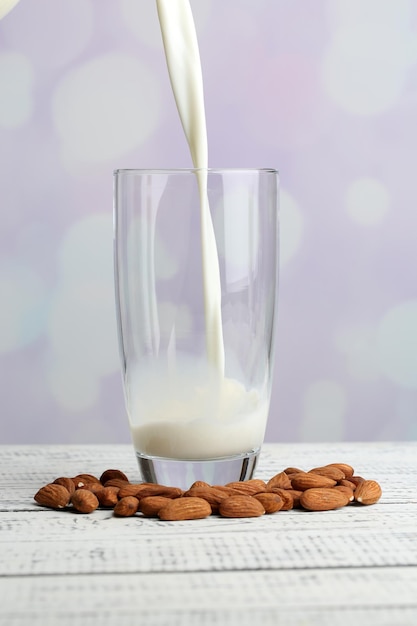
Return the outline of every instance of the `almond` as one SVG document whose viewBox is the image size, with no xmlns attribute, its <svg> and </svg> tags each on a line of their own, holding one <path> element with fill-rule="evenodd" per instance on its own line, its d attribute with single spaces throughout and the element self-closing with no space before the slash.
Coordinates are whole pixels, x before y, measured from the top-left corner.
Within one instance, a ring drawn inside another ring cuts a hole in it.
<svg viewBox="0 0 417 626">
<path fill-rule="evenodd" d="M 144 516 L 149 517 L 157 517 L 160 510 L 167 503 L 171 502 L 171 498 L 168 498 L 164 496 L 149 496 L 142 498 L 139 502 L 139 510 Z"/>
<path fill-rule="evenodd" d="M 252 496 L 261 503 L 264 509 L 266 514 L 271 514 L 276 512 L 280 510 L 284 504 L 282 498 L 277 494 L 269 492 L 260 493 Z"/>
<path fill-rule="evenodd" d="M 208 483 L 203 481 L 197 480 L 188 488 L 191 489 L 195 487 L 205 487 L 207 488 L 212 486 Z"/>
<path fill-rule="evenodd" d="M 105 485 L 108 480 L 114 479 L 118 479 L 127 482 L 129 482 L 129 480 L 125 474 L 121 471 L 116 469 L 106 469 L 101 475 L 99 480 L 102 485 Z"/>
<path fill-rule="evenodd" d="M 94 483 L 100 482 L 98 478 L 91 474 L 85 473 L 83 474 L 79 474 L 71 479 L 73 480 L 76 489 L 78 489 L 85 486 L 86 484 L 90 483 Z"/>
<path fill-rule="evenodd" d="M 186 497 L 180 498 L 172 499 L 160 509 L 158 515 L 161 520 L 168 521 L 174 521 L 200 519 L 208 517 L 212 512 L 211 505 L 205 500 L 198 497 Z"/>
<path fill-rule="evenodd" d="M 374 480 L 363 480 L 357 487 L 354 493 L 355 502 L 356 501 L 362 504 L 367 505 L 375 504 L 380 498 L 382 494 L 382 490 L 378 482 Z"/>
<path fill-rule="evenodd" d="M 103 486 L 107 487 L 108 486 L 112 486 L 121 488 L 122 487 L 130 486 L 130 483 L 123 479 L 117 478 L 111 478 L 104 483 Z M 138 486 L 143 483 L 139 483 L 135 486 Z"/>
<path fill-rule="evenodd" d="M 303 508 L 310 511 L 326 511 L 331 510 L 345 506 L 348 504 L 349 500 L 347 495 L 339 490 L 331 488 L 312 488 L 304 491 L 300 498 L 300 503 Z"/>
<path fill-rule="evenodd" d="M 355 491 L 356 487 L 356 484 L 349 479 L 343 479 L 339 481 L 338 480 L 338 485 L 343 486 L 349 488 L 353 491 Z"/>
<path fill-rule="evenodd" d="M 114 515 L 121 517 L 129 517 L 135 515 L 138 510 L 139 506 L 139 500 L 133 496 L 127 496 L 120 499 L 117 503 L 114 508 Z"/>
<path fill-rule="evenodd" d="M 215 487 L 193 487 L 184 493 L 184 497 L 197 497 L 205 499 L 210 505 L 212 509 L 212 512 L 216 512 L 218 510 L 220 502 L 224 499 L 231 496 L 226 491 L 219 489 Z"/>
<path fill-rule="evenodd" d="M 287 475 L 292 474 L 299 473 L 303 473 L 303 470 L 295 467 L 287 467 L 287 468 L 283 470 Z"/>
<path fill-rule="evenodd" d="M 354 491 L 350 487 L 342 485 L 336 485 L 336 486 L 332 488 L 340 491 L 346 494 L 349 499 L 349 502 L 352 502 L 354 499 Z"/>
<path fill-rule="evenodd" d="M 180 488 L 154 484 L 143 483 L 136 485 L 128 484 L 120 488 L 119 494 L 119 498 L 126 497 L 124 496 L 132 495 L 140 499 L 143 497 L 160 495 L 171 498 L 178 498 L 184 493 Z"/>
<path fill-rule="evenodd" d="M 253 479 L 245 481 L 236 481 L 228 483 L 225 486 L 233 489 L 236 495 L 251 495 L 262 492 L 266 491 L 266 484 L 263 480 L 257 479 Z"/>
<path fill-rule="evenodd" d="M 301 473 L 297 474 L 291 475 L 291 480 L 292 488 L 297 490 L 304 491 L 308 489 L 315 488 L 328 488 L 336 485 L 336 481 L 330 478 L 316 474 L 310 473 Z"/>
<path fill-rule="evenodd" d="M 271 478 L 267 483 L 267 489 L 272 487 L 276 487 L 286 489 L 291 489 L 292 486 L 291 481 L 287 474 L 284 472 L 280 472 Z"/>
<path fill-rule="evenodd" d="M 90 513 L 97 509 L 99 505 L 99 501 L 95 494 L 85 489 L 76 489 L 71 498 L 71 503 L 75 509 L 81 513 Z"/>
<path fill-rule="evenodd" d="M 362 476 L 357 476 L 353 475 L 348 479 L 352 482 L 357 486 L 362 482 L 365 480 Z"/>
<path fill-rule="evenodd" d="M 72 478 L 66 477 L 59 477 L 53 481 L 53 484 L 58 484 L 64 486 L 68 491 L 71 495 L 75 490 L 75 486 L 73 481 Z"/>
<path fill-rule="evenodd" d="M 42 506 L 57 509 L 63 508 L 69 503 L 70 497 L 70 493 L 65 486 L 58 484 L 47 484 L 36 493 L 34 497 L 35 501 Z"/>
<path fill-rule="evenodd" d="M 224 517 L 233 518 L 258 517 L 265 514 L 265 509 L 261 502 L 252 496 L 244 495 L 235 495 L 227 498 L 222 501 L 219 506 L 219 514 Z"/>
<path fill-rule="evenodd" d="M 294 499 L 290 491 L 285 489 L 273 487 L 268 489 L 268 492 L 274 493 L 280 496 L 283 501 L 283 505 L 281 509 L 282 511 L 286 511 L 294 509 Z"/>
<path fill-rule="evenodd" d="M 291 508 L 297 508 L 295 509 L 301 508 L 300 502 L 300 498 L 303 491 L 292 489 L 287 489 L 289 490 L 285 490 L 292 496 L 293 502 L 293 507 Z"/>
<path fill-rule="evenodd" d="M 341 469 L 337 467 L 327 466 L 319 467 L 310 470 L 309 473 L 313 473 L 321 476 L 325 476 L 334 480 L 337 481 L 345 479 L 345 474 Z"/>
<path fill-rule="evenodd" d="M 344 463 L 331 463 L 326 466 L 328 467 L 335 467 L 339 469 L 345 474 L 345 478 L 348 478 L 354 474 L 354 469 L 351 465 Z"/>
<path fill-rule="evenodd" d="M 104 487 L 102 486 L 100 490 L 95 494 L 99 501 L 100 507 L 109 507 L 113 508 L 117 503 L 119 499 L 118 496 L 119 488 L 110 486 L 108 487 Z"/>
</svg>

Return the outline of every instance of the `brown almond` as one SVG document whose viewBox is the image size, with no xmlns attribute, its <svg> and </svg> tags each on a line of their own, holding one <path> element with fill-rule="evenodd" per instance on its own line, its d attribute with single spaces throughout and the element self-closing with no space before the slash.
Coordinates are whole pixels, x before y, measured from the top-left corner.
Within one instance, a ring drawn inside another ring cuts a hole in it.
<svg viewBox="0 0 417 626">
<path fill-rule="evenodd" d="M 349 499 L 349 502 L 352 502 L 354 499 L 354 491 L 348 486 L 340 485 L 336 485 L 333 489 L 339 490 L 346 494 Z"/>
<path fill-rule="evenodd" d="M 139 506 L 139 500 L 133 496 L 127 496 L 120 499 L 117 503 L 114 508 L 114 515 L 121 517 L 129 517 L 135 515 L 138 510 Z"/>
<path fill-rule="evenodd" d="M 354 474 L 354 469 L 351 465 L 344 463 L 331 463 L 326 466 L 328 467 L 336 467 L 340 469 L 345 475 L 345 478 L 348 478 Z"/>
<path fill-rule="evenodd" d="M 292 490 L 288 490 L 280 488 L 273 487 L 268 489 L 268 492 L 274 493 L 280 496 L 283 501 L 283 505 L 281 509 L 282 511 L 286 511 L 294 509 L 294 499 L 290 491 Z"/>
<path fill-rule="evenodd" d="M 301 494 L 303 493 L 302 491 L 293 489 L 288 489 L 287 492 L 292 496 L 293 500 L 293 507 L 291 508 L 297 509 L 301 508 L 300 501 Z"/>
<path fill-rule="evenodd" d="M 64 508 L 69 503 L 70 497 L 70 493 L 63 485 L 57 484 L 48 484 L 38 490 L 34 497 L 35 501 L 42 506 L 50 508 L 59 509 Z"/>
<path fill-rule="evenodd" d="M 231 488 L 235 491 L 236 495 L 251 495 L 262 492 L 266 491 L 266 484 L 263 480 L 257 479 L 251 479 L 246 481 L 236 481 L 227 483 L 225 486 Z"/>
<path fill-rule="evenodd" d="M 203 487 L 208 488 L 212 486 L 208 483 L 200 480 L 196 480 L 189 488 L 189 489 Z"/>
<path fill-rule="evenodd" d="M 100 507 L 108 507 L 113 508 L 117 503 L 119 499 L 118 497 L 119 487 L 111 487 L 113 486 L 105 487 L 102 486 L 100 490 L 95 494 L 99 501 Z"/>
<path fill-rule="evenodd" d="M 212 509 L 212 512 L 217 512 L 220 502 L 224 499 L 231 496 L 226 491 L 219 489 L 215 487 L 193 487 L 183 494 L 185 498 L 186 497 L 197 497 L 205 499 L 210 505 Z"/>
<path fill-rule="evenodd" d="M 71 495 L 75 490 L 75 486 L 73 481 L 72 478 L 66 477 L 59 477 L 53 481 L 53 484 L 58 484 L 64 486 L 68 491 Z"/>
<path fill-rule="evenodd" d="M 157 517 L 160 510 L 165 504 L 169 503 L 173 499 L 163 496 L 146 496 L 139 501 L 139 510 L 144 516 L 149 517 Z"/>
<path fill-rule="evenodd" d="M 130 483 L 123 479 L 117 478 L 111 478 L 102 485 L 106 487 L 110 486 L 119 487 L 119 488 L 124 487 L 130 486 L 132 483 Z M 142 484 L 143 483 L 137 483 L 136 486 L 138 486 Z"/>
<path fill-rule="evenodd" d="M 303 473 L 303 470 L 299 468 L 293 467 L 287 467 L 287 468 L 283 470 L 287 475 L 292 474 L 299 473 Z"/>
<path fill-rule="evenodd" d="M 124 496 L 132 495 L 140 499 L 144 497 L 158 495 L 173 498 L 178 498 L 184 493 L 180 488 L 167 486 L 156 484 L 150 484 L 144 483 L 137 485 L 127 485 L 120 487 L 119 498 L 126 497 Z"/>
<path fill-rule="evenodd" d="M 172 499 L 159 510 L 158 515 L 161 520 L 168 521 L 174 521 L 200 519 L 205 518 L 211 515 L 212 511 L 210 504 L 204 499 L 196 497 L 182 498 Z"/>
<path fill-rule="evenodd" d="M 127 476 L 121 471 L 117 469 L 106 469 L 101 475 L 99 480 L 102 485 L 105 485 L 108 480 L 114 479 L 118 479 L 126 482 L 130 482 Z"/>
<path fill-rule="evenodd" d="M 339 481 L 338 480 L 338 485 L 343 486 L 349 488 L 353 491 L 355 491 L 356 487 L 356 484 L 350 480 L 348 479 L 343 479 Z"/>
<path fill-rule="evenodd" d="M 224 517 L 233 518 L 237 518 L 258 517 L 265 514 L 265 509 L 261 502 L 252 496 L 244 495 L 235 495 L 227 498 L 222 501 L 219 506 L 219 514 Z"/>
<path fill-rule="evenodd" d="M 321 476 L 325 476 L 334 480 L 337 481 L 345 479 L 345 474 L 341 469 L 337 467 L 327 466 L 322 466 L 324 467 L 319 467 L 311 469 L 309 473 L 317 474 Z"/>
<path fill-rule="evenodd" d="M 336 485 L 336 481 L 330 478 L 316 474 L 312 473 L 301 473 L 297 474 L 291 475 L 291 480 L 292 488 L 300 491 L 304 491 L 308 489 L 315 488 L 328 488 Z"/>
<path fill-rule="evenodd" d="M 292 486 L 291 481 L 286 472 L 280 472 L 272 477 L 267 483 L 267 489 L 274 487 L 286 489 L 291 489 Z"/>
<path fill-rule="evenodd" d="M 71 498 L 71 503 L 78 512 L 87 514 L 92 512 L 98 508 L 99 504 L 98 498 L 91 492 L 85 489 L 76 489 Z"/>
<path fill-rule="evenodd" d="M 85 485 L 80 485 L 79 489 L 84 489 L 90 491 L 95 494 L 102 490 L 103 486 L 100 482 L 90 482 L 88 483 L 83 484 Z"/>
<path fill-rule="evenodd" d="M 374 504 L 379 500 L 382 494 L 382 489 L 378 482 L 374 480 L 365 480 L 358 485 L 354 493 L 355 501 L 365 505 L 369 505 Z"/>
<path fill-rule="evenodd" d="M 72 478 L 73 481 L 76 489 L 78 489 L 85 486 L 86 484 L 91 483 L 95 483 L 100 482 L 98 478 L 91 474 L 85 473 L 83 474 L 79 474 Z"/>
<path fill-rule="evenodd" d="M 357 476 L 353 475 L 348 479 L 356 485 L 356 487 L 365 480 L 362 476 Z"/>
<path fill-rule="evenodd" d="M 348 496 L 339 490 L 331 488 L 310 488 L 303 492 L 300 498 L 300 503 L 303 508 L 309 511 L 326 511 L 336 509 L 347 505 L 349 501 Z"/>
<path fill-rule="evenodd" d="M 264 509 L 266 514 L 271 514 L 277 512 L 281 510 L 284 503 L 281 497 L 277 494 L 270 492 L 263 492 L 265 493 L 260 493 L 253 496 L 253 498 L 257 499 L 262 505 Z"/>
</svg>

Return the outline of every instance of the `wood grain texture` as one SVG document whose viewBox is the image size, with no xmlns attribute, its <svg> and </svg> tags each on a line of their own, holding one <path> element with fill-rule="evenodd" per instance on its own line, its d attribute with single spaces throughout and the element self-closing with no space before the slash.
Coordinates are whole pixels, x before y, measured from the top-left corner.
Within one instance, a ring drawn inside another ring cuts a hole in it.
<svg viewBox="0 0 417 626">
<path fill-rule="evenodd" d="M 223 519 L 215 517 L 185 522 L 165 522 L 140 516 L 118 519 L 105 509 L 87 516 L 41 508 L 32 500 L 37 488 L 59 476 L 86 472 L 99 475 L 108 467 L 121 468 L 133 482 L 137 480 L 136 461 L 131 446 L 0 446 L 0 624 L 9 626 L 44 625 L 118 625 L 233 624 L 338 625 L 416 626 L 417 616 L 417 443 L 391 443 L 265 445 L 256 477 L 267 479 L 289 465 L 306 469 L 336 461 L 351 463 L 358 474 L 380 481 L 384 493 L 379 503 L 372 506 L 351 506 L 331 512 L 310 513 L 292 510 L 252 519 Z"/>
</svg>

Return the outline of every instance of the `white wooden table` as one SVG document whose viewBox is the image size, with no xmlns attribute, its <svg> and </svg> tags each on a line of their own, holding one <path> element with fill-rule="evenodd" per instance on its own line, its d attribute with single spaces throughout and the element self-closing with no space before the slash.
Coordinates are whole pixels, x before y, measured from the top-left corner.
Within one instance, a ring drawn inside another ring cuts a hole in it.
<svg viewBox="0 0 417 626">
<path fill-rule="evenodd" d="M 108 467 L 123 469 L 132 481 L 137 480 L 136 461 L 131 446 L 0 446 L 0 625 L 62 626 L 189 625 L 294 625 L 417 626 L 417 443 L 389 443 L 265 445 L 257 475 L 266 479 L 289 465 L 308 469 L 330 462 L 347 462 L 354 466 L 357 474 L 380 481 L 383 489 L 383 497 L 376 506 L 350 506 L 333 512 L 309 513 L 295 510 L 257 518 L 238 520 L 216 518 L 183 522 L 167 522 L 139 517 L 114 518 L 111 511 L 98 510 L 89 516 L 40 508 L 32 499 L 38 488 L 60 475 L 73 476 L 84 471 L 98 475 Z"/>
</svg>

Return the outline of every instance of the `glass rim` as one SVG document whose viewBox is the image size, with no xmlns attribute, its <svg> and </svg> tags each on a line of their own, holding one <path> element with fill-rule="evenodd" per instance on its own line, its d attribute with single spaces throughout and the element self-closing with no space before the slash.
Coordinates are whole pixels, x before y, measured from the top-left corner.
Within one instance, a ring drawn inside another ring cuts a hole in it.
<svg viewBox="0 0 417 626">
<path fill-rule="evenodd" d="M 213 168 L 209 167 L 210 168 L 133 168 L 120 168 L 113 171 L 114 176 L 123 175 L 131 175 L 138 174 L 142 175 L 147 174 L 157 175 L 159 174 L 163 175 L 174 174 L 194 174 L 198 172 L 207 172 L 207 174 L 214 173 L 237 173 L 244 174 L 242 173 L 252 174 L 256 173 L 275 174 L 279 173 L 277 169 L 271 168 Z"/>
</svg>

